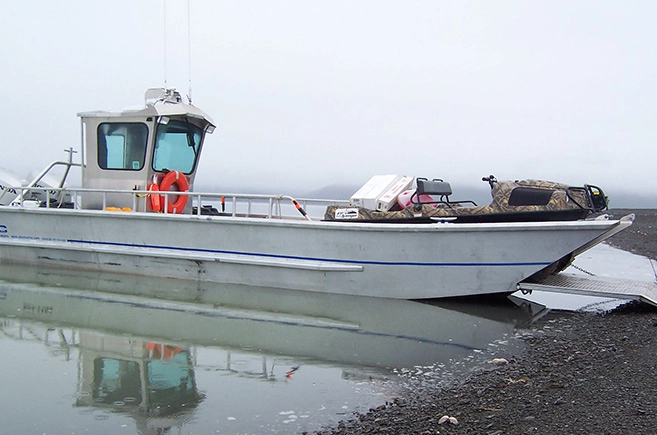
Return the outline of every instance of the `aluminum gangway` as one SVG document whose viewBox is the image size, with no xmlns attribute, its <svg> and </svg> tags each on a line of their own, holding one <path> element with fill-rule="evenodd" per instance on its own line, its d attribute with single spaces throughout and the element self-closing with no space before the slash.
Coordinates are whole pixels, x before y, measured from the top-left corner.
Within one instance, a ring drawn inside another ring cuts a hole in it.
<svg viewBox="0 0 657 435">
<path fill-rule="evenodd" d="M 531 282 L 523 281 L 518 284 L 518 289 L 524 292 L 539 291 L 563 293 L 641 301 L 657 307 L 657 282 L 632 280 L 620 278 L 593 276 L 565 273 L 559 273 Z"/>
</svg>

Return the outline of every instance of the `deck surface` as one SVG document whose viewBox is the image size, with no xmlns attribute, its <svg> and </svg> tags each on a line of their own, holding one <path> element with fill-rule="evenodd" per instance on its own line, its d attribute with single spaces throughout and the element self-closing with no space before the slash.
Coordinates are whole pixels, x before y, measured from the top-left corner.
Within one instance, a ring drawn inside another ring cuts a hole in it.
<svg viewBox="0 0 657 435">
<path fill-rule="evenodd" d="M 586 276 L 560 273 L 560 274 L 549 276 L 537 282 L 521 282 L 517 285 L 520 290 L 529 291 L 533 290 L 594 296 L 634 300 L 637 300 L 657 306 L 657 283 L 653 282 L 622 279 L 616 278 L 592 276 Z"/>
</svg>

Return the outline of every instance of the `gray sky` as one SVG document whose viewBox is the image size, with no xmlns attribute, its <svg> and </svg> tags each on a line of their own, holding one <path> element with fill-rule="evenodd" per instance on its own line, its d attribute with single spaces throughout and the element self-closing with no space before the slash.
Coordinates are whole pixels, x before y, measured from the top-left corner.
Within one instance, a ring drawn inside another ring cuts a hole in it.
<svg viewBox="0 0 657 435">
<path fill-rule="evenodd" d="M 272 186 L 278 194 L 279 187 L 304 184 L 311 190 L 327 184 L 363 184 L 371 175 L 391 173 L 446 179 L 457 193 L 459 183 L 486 188 L 480 177 L 493 173 L 500 179 L 540 178 L 580 185 L 592 182 L 608 192 L 634 190 L 647 195 L 655 192 L 654 164 L 657 159 L 657 1 L 307 1 L 241 1 L 191 0 L 191 65 L 188 50 L 187 1 L 167 0 L 165 25 L 164 1 L 29 1 L 3 2 L 0 18 L 0 80 L 4 101 L 0 133 L 1 165 L 21 175 L 64 157 L 63 148 L 80 146 L 78 112 L 101 109 L 121 109 L 142 104 L 144 91 L 150 87 L 172 86 L 187 94 L 190 68 L 194 104 L 211 114 L 219 128 L 207 141 L 197 183 L 214 186 Z"/>
</svg>

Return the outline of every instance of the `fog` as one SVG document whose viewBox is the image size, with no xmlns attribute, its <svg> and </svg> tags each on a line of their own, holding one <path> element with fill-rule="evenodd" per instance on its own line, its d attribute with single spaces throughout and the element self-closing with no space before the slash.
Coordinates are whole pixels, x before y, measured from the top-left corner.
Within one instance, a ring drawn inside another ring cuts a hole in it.
<svg viewBox="0 0 657 435">
<path fill-rule="evenodd" d="M 304 1 L 133 1 L 94 2 L 62 0 L 57 2 L 8 2 L 0 18 L 0 53 L 4 61 L 0 73 L 4 99 L 0 129 L 1 165 L 22 176 L 64 156 L 63 149 L 80 146 L 78 111 L 119 109 L 143 104 L 143 92 L 150 87 L 176 87 L 199 107 L 212 116 L 219 127 L 206 143 L 196 183 L 218 189 L 311 192 L 327 186 L 358 187 L 373 175 L 391 173 L 449 180 L 457 195 L 460 186 L 487 192 L 481 177 L 492 173 L 499 179 L 545 179 L 577 185 L 598 184 L 612 198 L 653 198 L 653 164 L 657 156 L 657 90 L 653 82 L 657 74 L 656 26 L 657 3 L 649 1 L 499 1 L 411 1 L 308 2 Z"/>
</svg>

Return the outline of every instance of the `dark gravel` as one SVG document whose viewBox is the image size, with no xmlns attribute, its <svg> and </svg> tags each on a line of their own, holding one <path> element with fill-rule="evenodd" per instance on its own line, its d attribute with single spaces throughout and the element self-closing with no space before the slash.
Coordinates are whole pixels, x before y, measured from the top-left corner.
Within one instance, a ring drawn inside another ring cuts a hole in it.
<svg viewBox="0 0 657 435">
<path fill-rule="evenodd" d="M 613 246 L 641 255 L 657 260 L 657 209 L 642 209 L 638 210 L 620 209 L 614 209 L 609 212 L 615 217 L 618 218 L 631 213 L 635 213 L 635 221 L 633 225 L 623 231 L 610 239 L 608 243 Z"/>
<path fill-rule="evenodd" d="M 516 338 L 525 344 L 521 347 L 509 346 L 506 365 L 486 364 L 473 370 L 450 387 L 409 385 L 407 394 L 365 414 L 358 414 L 334 428 L 323 430 L 317 434 L 467 434 L 490 435 L 541 434 L 657 434 L 657 308 L 632 302 L 607 313 L 552 313 L 528 330 L 519 332 Z M 657 260 L 657 210 L 645 210 L 611 210 L 618 217 L 633 212 L 637 216 L 634 225 L 615 236 L 610 244 Z M 457 418 L 459 424 L 439 423 L 444 415 Z"/>
</svg>

